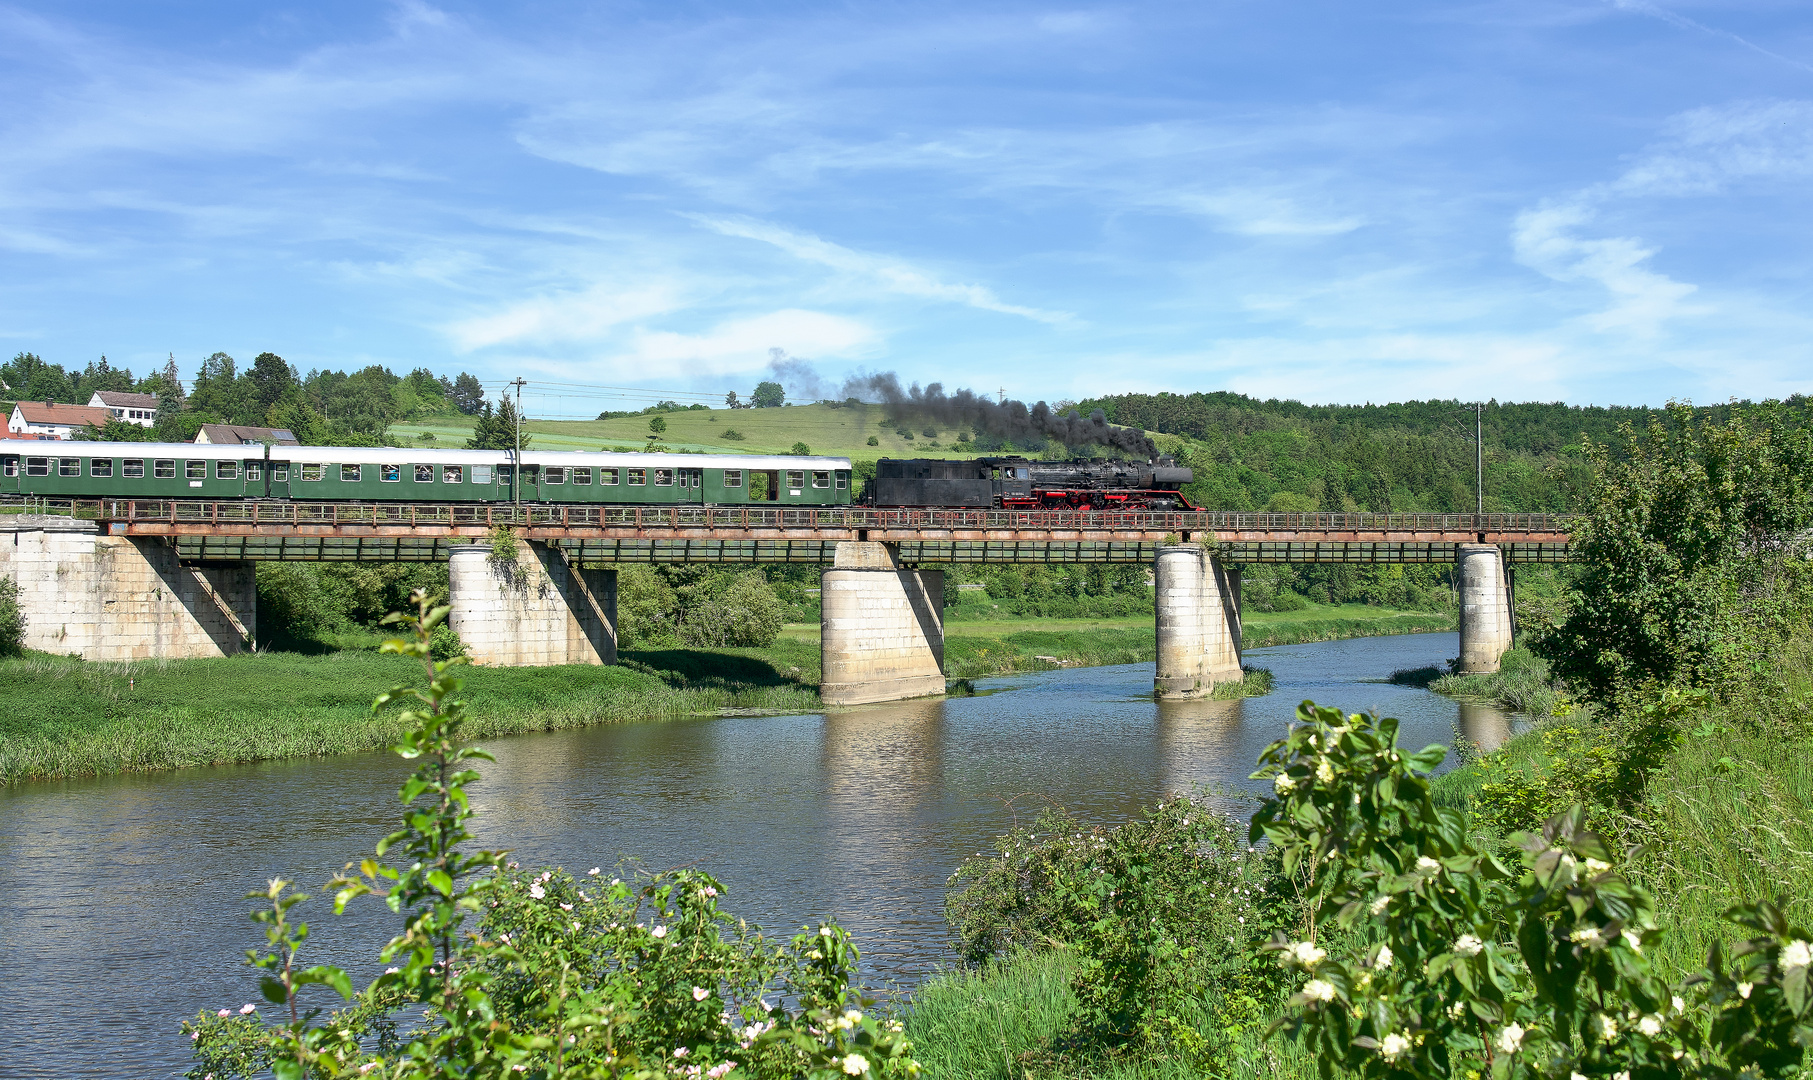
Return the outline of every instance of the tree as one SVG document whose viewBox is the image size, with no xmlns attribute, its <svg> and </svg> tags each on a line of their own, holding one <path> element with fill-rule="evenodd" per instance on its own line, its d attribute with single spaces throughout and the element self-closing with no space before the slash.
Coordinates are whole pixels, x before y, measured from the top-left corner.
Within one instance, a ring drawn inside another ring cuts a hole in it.
<svg viewBox="0 0 1813 1080">
<path fill-rule="evenodd" d="M 649 428 L 651 432 L 657 434 L 664 433 L 667 429 L 667 423 L 665 419 L 657 415 L 649 421 Z"/>
<path fill-rule="evenodd" d="M 130 392 L 134 384 L 130 369 L 112 367 L 104 354 L 97 362 L 91 362 L 79 376 L 72 375 L 74 398 L 83 405 L 98 391 L 113 391 Z"/>
<path fill-rule="evenodd" d="M 47 363 L 35 354 L 20 352 L 11 362 L 0 366 L 0 378 L 10 389 L 14 399 L 66 403 L 75 403 L 73 382 L 60 366 Z"/>
<path fill-rule="evenodd" d="M 785 403 L 785 391 L 780 383 L 773 381 L 764 381 L 759 383 L 752 395 L 753 407 L 761 408 L 780 407 Z"/>
<path fill-rule="evenodd" d="M 794 456 L 811 456 L 811 450 L 810 446 L 802 441 L 794 443 L 789 453 Z"/>
<path fill-rule="evenodd" d="M 22 651 L 26 622 L 18 600 L 17 582 L 11 576 L 0 576 L 0 657 L 17 655 Z"/>
<path fill-rule="evenodd" d="M 738 400 L 738 397 L 735 391 L 731 391 L 726 394 L 725 403 L 727 408 L 733 409 L 737 409 L 741 407 Z"/>
<path fill-rule="evenodd" d="M 1794 547 L 1813 521 L 1813 433 L 1803 412 L 1772 403 L 1734 410 L 1722 423 L 1679 403 L 1652 417 L 1641 435 L 1625 424 L 1619 449 L 1588 441 L 1586 454 L 1597 470 L 1588 511 L 1572 538 L 1580 569 L 1565 623 L 1537 636 L 1536 651 L 1550 660 L 1557 674 L 1604 700 L 1614 700 L 1646 683 L 1677 683 L 1718 688 L 1723 697 L 1741 693 L 1771 676 L 1758 658 L 1775 657 L 1808 605 L 1809 565 Z"/>
<path fill-rule="evenodd" d="M 124 442 L 150 441 L 157 437 L 153 429 L 144 427 L 137 423 L 110 416 L 103 425 L 88 425 L 73 432 L 71 438 L 81 441 Z"/>
<path fill-rule="evenodd" d="M 467 415 L 478 415 L 485 402 L 483 387 L 476 377 L 462 371 L 454 381 L 448 397 L 460 412 Z"/>
<path fill-rule="evenodd" d="M 511 450 L 516 447 L 517 414 L 509 398 L 503 397 L 495 410 L 489 401 L 482 402 L 472 437 L 466 444 L 466 449 Z M 530 438 L 524 433 L 521 445 L 524 450 L 530 447 Z"/>
<path fill-rule="evenodd" d="M 263 352 L 256 357 L 252 368 L 247 374 L 250 384 L 251 395 L 256 407 L 259 425 L 265 424 L 271 411 L 290 389 L 300 389 L 300 381 L 294 369 L 278 355 L 270 352 Z"/>
</svg>

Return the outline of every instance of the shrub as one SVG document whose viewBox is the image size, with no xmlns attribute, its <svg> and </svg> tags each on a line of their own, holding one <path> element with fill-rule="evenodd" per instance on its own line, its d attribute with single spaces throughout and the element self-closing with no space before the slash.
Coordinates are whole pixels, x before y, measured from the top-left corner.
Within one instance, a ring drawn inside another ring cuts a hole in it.
<svg viewBox="0 0 1813 1080">
<path fill-rule="evenodd" d="M 810 456 L 812 452 L 808 444 L 801 442 L 795 442 L 788 453 L 795 456 Z"/>
<path fill-rule="evenodd" d="M 731 428 L 727 428 L 720 432 L 720 437 L 726 441 L 739 442 L 746 441 L 747 436 L 735 429 Z"/>
<path fill-rule="evenodd" d="M 872 435 L 867 438 L 866 445 L 869 446 L 878 446 L 879 444 L 878 436 Z"/>
<path fill-rule="evenodd" d="M 736 576 L 726 587 L 708 593 L 696 607 L 685 612 L 680 625 L 680 638 L 683 643 L 696 646 L 768 647 L 777 639 L 784 622 L 785 606 L 760 571 L 750 571 Z"/>
<path fill-rule="evenodd" d="M 22 652 L 26 620 L 18 600 L 18 589 L 16 581 L 11 576 L 0 576 L 0 656 L 16 656 Z"/>
<path fill-rule="evenodd" d="M 1270 781 L 1275 792 L 1254 816 L 1250 835 L 1276 846 L 1287 874 L 1302 882 L 1314 932 L 1297 941 L 1281 933 L 1267 946 L 1298 989 L 1274 1028 L 1305 1044 L 1326 1079 L 1338 1070 L 1365 1078 L 1628 1078 L 1783 1076 L 1797 1072 L 1813 1035 L 1813 1003 L 1807 985 L 1812 933 L 1788 923 L 1778 903 L 1732 907 L 1726 917 L 1752 934 L 1729 950 L 1713 949 L 1706 972 L 1678 986 L 1667 986 L 1651 969 L 1649 956 L 1663 937 L 1651 895 L 1617 868 L 1625 859 L 1586 826 L 1581 806 L 1546 821 L 1540 834 L 1520 834 L 1522 873 L 1514 873 L 1475 843 L 1468 814 L 1433 802 L 1428 776 L 1444 755 L 1438 745 L 1410 755 L 1396 747 L 1397 723 L 1303 703 L 1290 736 L 1267 747 L 1254 779 Z"/>
</svg>

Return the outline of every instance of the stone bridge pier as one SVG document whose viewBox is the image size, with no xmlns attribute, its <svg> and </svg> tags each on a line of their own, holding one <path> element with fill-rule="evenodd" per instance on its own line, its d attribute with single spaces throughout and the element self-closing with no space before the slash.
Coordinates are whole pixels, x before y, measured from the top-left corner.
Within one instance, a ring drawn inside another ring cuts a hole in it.
<svg viewBox="0 0 1813 1080">
<path fill-rule="evenodd" d="M 1207 696 L 1216 684 L 1241 681 L 1240 572 L 1238 566 L 1226 564 L 1197 544 L 1160 546 L 1155 563 L 1156 662 L 1155 695 L 1162 699 Z"/>
<path fill-rule="evenodd" d="M 103 533 L 97 523 L 63 516 L 19 515 L 0 517 L 0 574 L 16 581 L 25 627 L 24 646 L 46 652 L 79 655 L 86 660 L 219 657 L 251 649 L 256 625 L 256 580 L 252 562 L 183 563 L 173 545 L 162 538 L 131 538 Z"/>
<path fill-rule="evenodd" d="M 944 571 L 902 569 L 896 544 L 849 540 L 837 544 L 833 566 L 823 571 L 821 581 L 821 701 L 827 705 L 847 705 L 944 694 L 946 686 L 943 665 L 944 639 L 942 620 Z"/>
<path fill-rule="evenodd" d="M 582 568 L 568 560 L 561 549 L 542 542 L 517 540 L 512 557 L 499 557 L 491 544 L 455 544 L 450 552 L 449 624 L 460 636 L 474 664 L 502 666 L 545 666 L 567 664 L 611 665 L 617 662 L 617 571 Z"/>
<path fill-rule="evenodd" d="M 1459 598 L 1460 671 L 1465 674 L 1499 671 L 1501 656 L 1511 647 L 1513 634 L 1512 601 L 1509 578 L 1501 549 L 1494 544 L 1460 544 L 1456 550 L 1455 582 Z"/>
</svg>

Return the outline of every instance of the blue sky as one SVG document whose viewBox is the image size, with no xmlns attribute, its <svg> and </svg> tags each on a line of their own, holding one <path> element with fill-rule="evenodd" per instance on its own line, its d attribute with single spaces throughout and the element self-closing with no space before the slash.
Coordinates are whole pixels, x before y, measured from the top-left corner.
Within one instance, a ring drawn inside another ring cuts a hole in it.
<svg viewBox="0 0 1813 1080">
<path fill-rule="evenodd" d="M 1504 3 L 1272 2 L 1082 5 L 986 3 L 113 3 L 63 1 L 0 7 L 0 347 L 79 367 L 102 354 L 141 371 L 173 352 L 187 375 L 207 353 L 276 351 L 303 369 L 375 364 L 541 381 L 745 394 L 783 349 L 795 394 L 833 393 L 847 374 L 866 370 L 1053 400 L 1126 390 L 1230 390 L 1323 403 L 1442 397 L 1650 404 L 1813 392 L 1813 9 L 1803 2 L 1653 5 L 1643 0 L 1518 0 Z M 531 412 L 590 415 L 610 400 L 547 395 Z"/>
</svg>

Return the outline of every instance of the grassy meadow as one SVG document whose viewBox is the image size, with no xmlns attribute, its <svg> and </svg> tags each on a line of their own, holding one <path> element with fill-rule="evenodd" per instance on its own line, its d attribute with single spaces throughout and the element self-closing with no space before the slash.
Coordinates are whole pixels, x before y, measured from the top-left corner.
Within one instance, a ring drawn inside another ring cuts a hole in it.
<svg viewBox="0 0 1813 1080">
<path fill-rule="evenodd" d="M 910 440 L 899 436 L 880 405 L 832 406 L 813 404 L 761 409 L 691 409 L 659 414 L 668 425 L 658 442 L 670 449 L 732 454 L 786 454 L 796 442 L 804 442 L 817 455 L 861 458 L 935 456 L 958 457 L 970 455 L 958 449 L 955 430 L 939 432 L 939 438 L 926 437 L 921 423 Z M 524 433 L 533 437 L 533 447 L 550 450 L 634 449 L 648 445 L 650 414 L 595 421 L 528 420 L 524 424 Z M 439 417 L 394 425 L 390 435 L 399 442 L 417 443 L 423 433 L 434 435 L 434 447 L 461 447 L 472 432 L 472 421 L 465 417 Z M 724 437 L 727 431 L 743 435 L 742 441 Z M 867 445 L 868 438 L 875 437 L 879 445 Z"/>
</svg>

